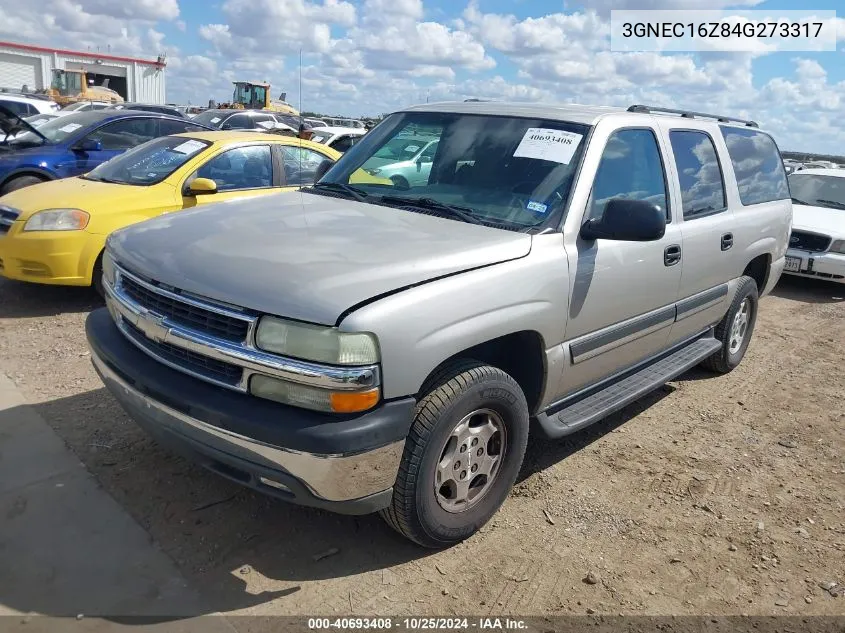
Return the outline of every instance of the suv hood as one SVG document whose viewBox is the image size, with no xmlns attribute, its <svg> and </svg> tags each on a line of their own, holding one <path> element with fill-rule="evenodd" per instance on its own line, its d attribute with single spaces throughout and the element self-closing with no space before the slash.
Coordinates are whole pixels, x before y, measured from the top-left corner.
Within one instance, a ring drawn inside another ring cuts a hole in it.
<svg viewBox="0 0 845 633">
<path fill-rule="evenodd" d="M 4 106 L 0 105 L 0 134 L 2 134 L 2 138 L 0 138 L 0 143 L 10 140 L 14 137 L 24 132 L 32 132 L 44 140 L 49 142 L 47 138 L 20 116 Z"/>
<path fill-rule="evenodd" d="M 845 209 L 836 209 L 827 207 L 793 204 L 793 229 L 803 229 L 835 237 L 845 235 Z"/>
<path fill-rule="evenodd" d="M 531 236 L 398 209 L 308 193 L 292 192 L 234 201 L 158 218 L 114 233 L 108 243 L 115 259 L 128 269 L 147 278 L 215 300 L 271 314 L 333 326 L 345 310 L 371 298 L 446 275 L 522 257 L 530 252 Z"/>
</svg>

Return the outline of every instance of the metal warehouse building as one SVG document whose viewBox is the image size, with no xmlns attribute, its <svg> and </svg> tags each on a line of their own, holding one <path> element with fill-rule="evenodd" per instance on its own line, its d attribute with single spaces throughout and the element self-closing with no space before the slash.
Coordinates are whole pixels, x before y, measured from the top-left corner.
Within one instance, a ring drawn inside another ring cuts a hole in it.
<svg viewBox="0 0 845 633">
<path fill-rule="evenodd" d="M 106 54 L 58 49 L 0 41 L 0 89 L 19 90 L 25 85 L 31 91 L 50 87 L 52 70 L 85 70 L 89 80 L 93 79 L 96 85 L 102 85 L 108 78 L 108 87 L 118 92 L 126 101 L 159 104 L 165 103 L 165 61 L 163 56 L 154 61 Z"/>
</svg>

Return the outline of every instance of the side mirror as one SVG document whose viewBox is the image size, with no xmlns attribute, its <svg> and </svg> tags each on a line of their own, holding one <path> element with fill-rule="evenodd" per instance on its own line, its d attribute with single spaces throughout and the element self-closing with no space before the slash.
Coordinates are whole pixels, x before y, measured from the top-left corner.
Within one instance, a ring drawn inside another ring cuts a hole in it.
<svg viewBox="0 0 845 633">
<path fill-rule="evenodd" d="M 190 184 L 188 191 L 189 195 L 205 195 L 217 193 L 217 185 L 214 180 L 206 178 L 195 178 Z"/>
<path fill-rule="evenodd" d="M 318 182 L 334 165 L 336 161 L 326 158 L 318 165 L 315 171 L 315 182 Z"/>
<path fill-rule="evenodd" d="M 587 221 L 581 228 L 580 235 L 585 240 L 605 239 L 621 241 L 654 241 L 662 238 L 665 234 L 666 222 L 665 210 L 654 204 L 643 200 L 635 200 L 616 198 L 607 202 L 603 215 L 600 219 L 594 218 Z"/>
<path fill-rule="evenodd" d="M 75 149 L 85 152 L 94 152 L 103 151 L 102 142 L 99 140 L 86 138 L 81 141 L 76 145 Z"/>
</svg>

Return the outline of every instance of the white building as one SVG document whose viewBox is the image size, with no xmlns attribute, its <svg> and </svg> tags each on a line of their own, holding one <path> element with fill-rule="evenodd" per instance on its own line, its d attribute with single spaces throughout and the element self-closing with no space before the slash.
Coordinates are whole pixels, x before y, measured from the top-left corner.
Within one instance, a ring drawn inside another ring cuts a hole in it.
<svg viewBox="0 0 845 633">
<path fill-rule="evenodd" d="M 159 104 L 165 103 L 165 61 L 163 57 L 153 60 L 140 59 L 93 52 L 74 51 L 0 41 L 0 89 L 19 90 L 24 86 L 33 91 L 50 87 L 53 69 L 72 70 L 85 70 L 89 80 L 93 79 L 96 85 L 102 85 L 108 78 L 108 87 L 118 92 L 126 101 Z"/>
</svg>

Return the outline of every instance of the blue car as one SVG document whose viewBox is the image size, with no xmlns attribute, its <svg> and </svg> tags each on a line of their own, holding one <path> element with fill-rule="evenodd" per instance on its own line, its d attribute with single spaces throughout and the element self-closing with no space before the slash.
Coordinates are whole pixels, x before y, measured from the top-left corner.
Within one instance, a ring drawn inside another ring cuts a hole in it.
<svg viewBox="0 0 845 633">
<path fill-rule="evenodd" d="M 191 121 L 150 112 L 119 110 L 105 110 L 87 111 L 61 116 L 40 125 L 36 128 L 11 111 L 0 106 L 0 195 L 40 182 L 84 174 L 118 154 L 154 138 L 180 133 L 207 130 L 212 128 Z"/>
</svg>

